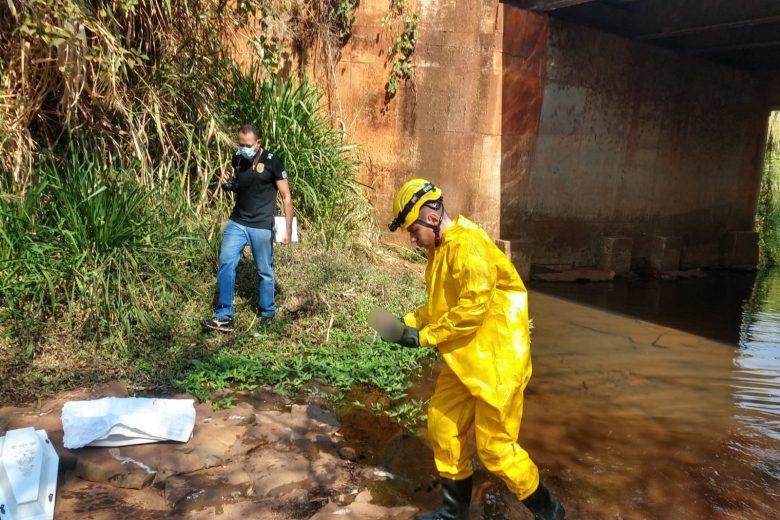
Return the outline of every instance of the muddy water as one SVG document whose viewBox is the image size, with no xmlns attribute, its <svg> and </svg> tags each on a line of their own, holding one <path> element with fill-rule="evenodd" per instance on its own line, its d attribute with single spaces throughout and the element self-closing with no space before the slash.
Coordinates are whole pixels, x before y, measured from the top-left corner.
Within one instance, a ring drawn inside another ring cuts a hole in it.
<svg viewBox="0 0 780 520">
<path fill-rule="evenodd" d="M 565 502 L 569 519 L 696 520 L 780 519 L 780 270 L 756 277 L 751 274 L 713 274 L 705 279 L 580 285 L 532 286 L 530 300 L 535 327 L 532 340 L 534 375 L 526 394 L 525 412 L 520 440 L 542 470 L 543 477 Z M 356 435 L 369 442 L 377 434 L 374 459 L 397 476 L 391 483 L 377 486 L 376 494 L 389 503 L 411 503 L 429 509 L 439 498 L 429 451 L 419 437 L 401 434 L 390 425 L 375 423 Z M 529 518 L 483 470 L 478 472 L 472 518 L 509 519 Z M 432 373 L 412 391 L 415 396 L 429 396 L 436 376 Z"/>
</svg>

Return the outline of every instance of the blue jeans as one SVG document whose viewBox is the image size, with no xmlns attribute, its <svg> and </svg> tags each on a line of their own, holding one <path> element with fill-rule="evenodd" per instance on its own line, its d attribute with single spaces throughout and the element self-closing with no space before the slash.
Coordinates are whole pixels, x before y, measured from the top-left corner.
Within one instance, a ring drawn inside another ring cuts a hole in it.
<svg viewBox="0 0 780 520">
<path fill-rule="evenodd" d="M 214 316 L 221 319 L 231 318 L 234 313 L 233 301 L 234 297 L 236 271 L 242 251 L 246 244 L 250 245 L 254 258 L 256 271 L 259 277 L 259 285 L 258 310 L 261 317 L 271 317 L 275 316 L 274 289 L 274 275 L 272 254 L 274 235 L 273 230 L 252 228 L 241 225 L 234 221 L 228 220 L 224 227 L 220 255 L 220 265 L 217 277 L 218 301 Z"/>
</svg>

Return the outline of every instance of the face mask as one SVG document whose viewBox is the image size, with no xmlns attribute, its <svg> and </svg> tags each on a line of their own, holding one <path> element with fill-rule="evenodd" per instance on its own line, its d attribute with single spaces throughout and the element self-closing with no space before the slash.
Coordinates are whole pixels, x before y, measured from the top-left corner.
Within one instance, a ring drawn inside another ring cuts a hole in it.
<svg viewBox="0 0 780 520">
<path fill-rule="evenodd" d="M 245 158 L 246 159 L 250 160 L 255 156 L 256 152 L 254 146 L 249 146 L 251 147 L 240 147 L 239 151 L 240 151 L 241 156 Z"/>
</svg>

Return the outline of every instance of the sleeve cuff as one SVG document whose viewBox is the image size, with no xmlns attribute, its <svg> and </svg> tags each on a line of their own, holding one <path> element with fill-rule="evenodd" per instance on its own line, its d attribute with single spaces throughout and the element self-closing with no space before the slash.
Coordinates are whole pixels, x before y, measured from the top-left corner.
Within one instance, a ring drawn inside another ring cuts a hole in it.
<svg viewBox="0 0 780 520">
<path fill-rule="evenodd" d="M 422 329 L 420 329 L 419 334 L 419 340 L 420 346 L 431 347 L 437 347 L 437 343 L 435 337 L 429 333 L 429 327 L 426 326 Z"/>
<path fill-rule="evenodd" d="M 414 313 L 409 313 L 405 315 L 404 314 L 403 320 L 404 324 L 410 327 L 419 328 L 416 318 Z"/>
</svg>

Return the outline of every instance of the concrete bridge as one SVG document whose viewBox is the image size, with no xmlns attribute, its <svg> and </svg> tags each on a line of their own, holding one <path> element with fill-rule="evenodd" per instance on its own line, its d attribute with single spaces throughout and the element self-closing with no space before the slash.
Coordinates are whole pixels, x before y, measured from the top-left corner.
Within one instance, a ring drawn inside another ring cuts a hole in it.
<svg viewBox="0 0 780 520">
<path fill-rule="evenodd" d="M 339 66 L 349 78 L 342 85 L 355 119 L 358 139 L 366 142 L 372 168 L 363 179 L 376 189 L 380 218 L 386 218 L 391 194 L 410 174 L 428 177 L 442 185 L 455 212 L 474 216 L 505 246 L 526 276 L 531 265 L 539 266 L 669 270 L 697 266 L 752 266 L 757 262 L 757 235 L 753 231 L 769 111 L 780 104 L 780 2 L 768 0 L 510 0 L 501 5 L 492 0 L 422 0 L 414 80 L 389 104 L 373 98 L 362 85 L 375 78 L 379 58 L 370 58 L 378 40 L 370 1 L 361 3 L 358 26 Z"/>
<path fill-rule="evenodd" d="M 521 58 L 504 66 L 504 106 L 501 181 L 501 235 L 535 263 L 596 265 L 621 270 L 652 266 L 658 269 L 675 269 L 681 266 L 756 265 L 757 237 L 753 230 L 769 109 L 780 94 L 770 87 L 780 66 L 780 3 L 769 0 L 728 1 L 632 0 L 518 0 L 511 3 L 545 15 L 536 17 L 520 9 L 505 10 L 503 50 Z M 537 46 L 540 66 L 529 73 L 526 47 Z M 519 117 L 508 107 L 519 103 L 526 113 Z M 539 30 L 547 36 L 528 41 Z"/>
</svg>

